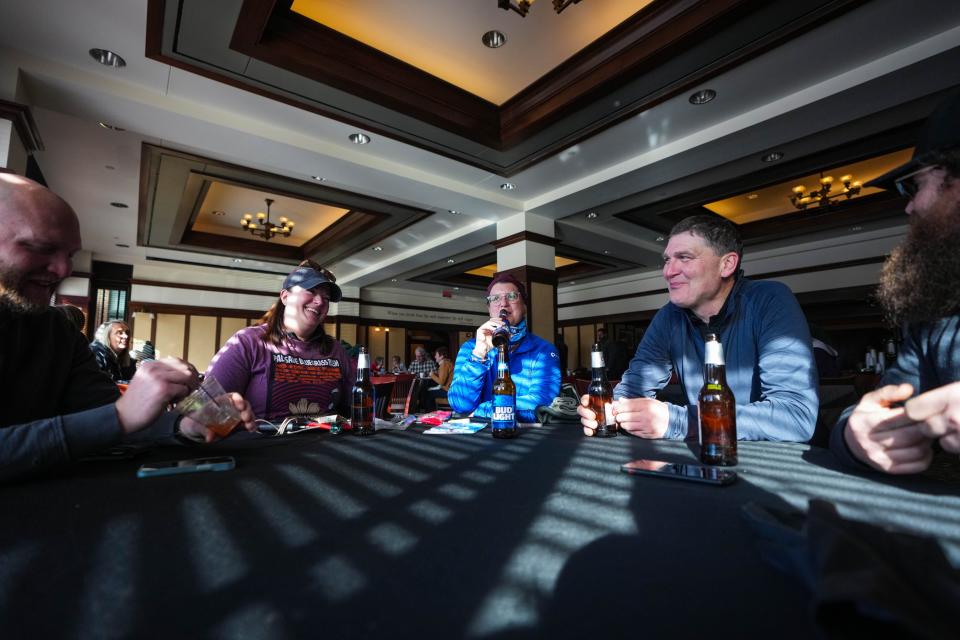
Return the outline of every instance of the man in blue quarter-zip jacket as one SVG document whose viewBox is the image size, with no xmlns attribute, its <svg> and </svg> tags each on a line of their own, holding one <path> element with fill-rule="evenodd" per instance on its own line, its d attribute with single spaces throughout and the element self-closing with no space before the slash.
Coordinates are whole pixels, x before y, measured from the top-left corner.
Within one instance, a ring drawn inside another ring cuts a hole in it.
<svg viewBox="0 0 960 640">
<path fill-rule="evenodd" d="M 501 311 L 505 308 L 511 336 L 508 346 L 510 374 L 516 388 L 516 406 L 518 422 L 536 422 L 535 410 L 540 405 L 550 405 L 559 392 L 560 386 L 559 355 L 556 347 L 528 331 L 526 321 L 527 297 L 524 285 L 511 274 L 497 274 L 487 288 L 487 300 L 490 318 L 478 328 L 475 339 L 468 340 L 460 348 L 447 398 L 452 409 L 460 413 L 473 413 L 477 416 L 490 417 L 492 404 L 492 388 L 496 375 L 496 351 L 493 347 L 492 335 L 504 323 L 498 318 Z"/>
<path fill-rule="evenodd" d="M 684 219 L 672 228 L 664 254 L 663 272 L 671 301 L 658 311 L 614 393 L 614 413 L 621 428 L 643 438 L 695 439 L 699 432 L 697 401 L 703 381 L 705 335 L 716 333 L 724 349 L 727 382 L 736 399 L 737 435 L 741 440 L 807 441 L 813 435 L 818 410 L 817 377 L 808 325 L 796 299 L 785 285 L 775 282 L 754 282 L 741 275 L 742 242 L 735 226 L 724 218 L 702 215 Z M 688 404 L 681 406 L 655 400 L 655 393 L 667 384 L 676 372 Z M 598 425 L 584 395 L 578 410 L 585 433 L 590 435 Z"/>
</svg>

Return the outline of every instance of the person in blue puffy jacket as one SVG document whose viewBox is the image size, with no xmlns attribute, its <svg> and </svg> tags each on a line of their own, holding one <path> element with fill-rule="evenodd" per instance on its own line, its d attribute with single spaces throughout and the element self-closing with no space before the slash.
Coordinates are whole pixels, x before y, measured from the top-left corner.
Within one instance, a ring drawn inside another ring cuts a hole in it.
<svg viewBox="0 0 960 640">
<path fill-rule="evenodd" d="M 486 297 L 490 318 L 477 329 L 476 337 L 462 344 L 456 359 L 452 384 L 449 389 L 448 402 L 454 411 L 484 417 L 490 417 L 492 404 L 492 388 L 496 375 L 496 353 L 492 341 L 493 334 L 504 323 L 499 318 L 501 310 L 505 310 L 511 336 L 508 347 L 511 377 L 516 387 L 516 407 L 518 420 L 522 422 L 536 422 L 535 411 L 538 406 L 550 405 L 559 392 L 561 380 L 558 351 L 555 346 L 528 331 L 526 319 L 528 298 L 523 284 L 511 274 L 497 274 L 489 284 Z"/>
</svg>

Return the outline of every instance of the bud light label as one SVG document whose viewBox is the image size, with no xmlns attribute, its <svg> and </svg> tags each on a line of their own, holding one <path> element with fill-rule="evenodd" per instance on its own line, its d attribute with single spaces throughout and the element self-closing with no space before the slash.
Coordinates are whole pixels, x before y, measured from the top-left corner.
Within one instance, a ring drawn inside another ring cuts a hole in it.
<svg viewBox="0 0 960 640">
<path fill-rule="evenodd" d="M 515 413 L 515 398 L 511 395 L 493 395 L 493 412 L 491 418 L 491 425 L 493 430 L 512 430 L 516 428 Z"/>
</svg>

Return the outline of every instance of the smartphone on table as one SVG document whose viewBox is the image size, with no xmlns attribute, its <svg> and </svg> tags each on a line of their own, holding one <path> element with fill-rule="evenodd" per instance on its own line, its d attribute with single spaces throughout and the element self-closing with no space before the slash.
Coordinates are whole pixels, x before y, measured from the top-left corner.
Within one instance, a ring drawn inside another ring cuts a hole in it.
<svg viewBox="0 0 960 640">
<path fill-rule="evenodd" d="M 209 471 L 223 471 L 235 469 L 235 459 L 230 456 L 215 457 L 148 463 L 142 465 L 136 475 L 141 478 Z"/>
<path fill-rule="evenodd" d="M 736 472 L 732 470 L 694 464 L 674 463 L 663 461 L 640 459 L 621 465 L 621 471 L 631 475 L 642 475 L 688 481 L 720 486 L 728 485 L 735 481 L 737 477 Z"/>
</svg>

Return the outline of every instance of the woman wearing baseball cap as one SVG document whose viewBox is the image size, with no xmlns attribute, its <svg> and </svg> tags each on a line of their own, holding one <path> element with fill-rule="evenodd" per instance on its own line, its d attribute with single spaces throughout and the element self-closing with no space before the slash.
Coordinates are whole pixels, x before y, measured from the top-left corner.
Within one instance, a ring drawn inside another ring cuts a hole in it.
<svg viewBox="0 0 960 640">
<path fill-rule="evenodd" d="M 342 293 L 332 274 L 315 263 L 308 260 L 303 262 L 284 279 L 278 299 L 262 318 L 259 324 L 242 329 L 232 336 L 212 360 L 206 375 L 213 375 L 228 392 L 237 391 L 247 398 L 256 416 L 272 421 L 294 415 L 314 416 L 332 413 L 346 414 L 353 377 L 352 363 L 338 340 L 326 334 L 323 325 L 331 302 L 340 302 Z"/>
</svg>

